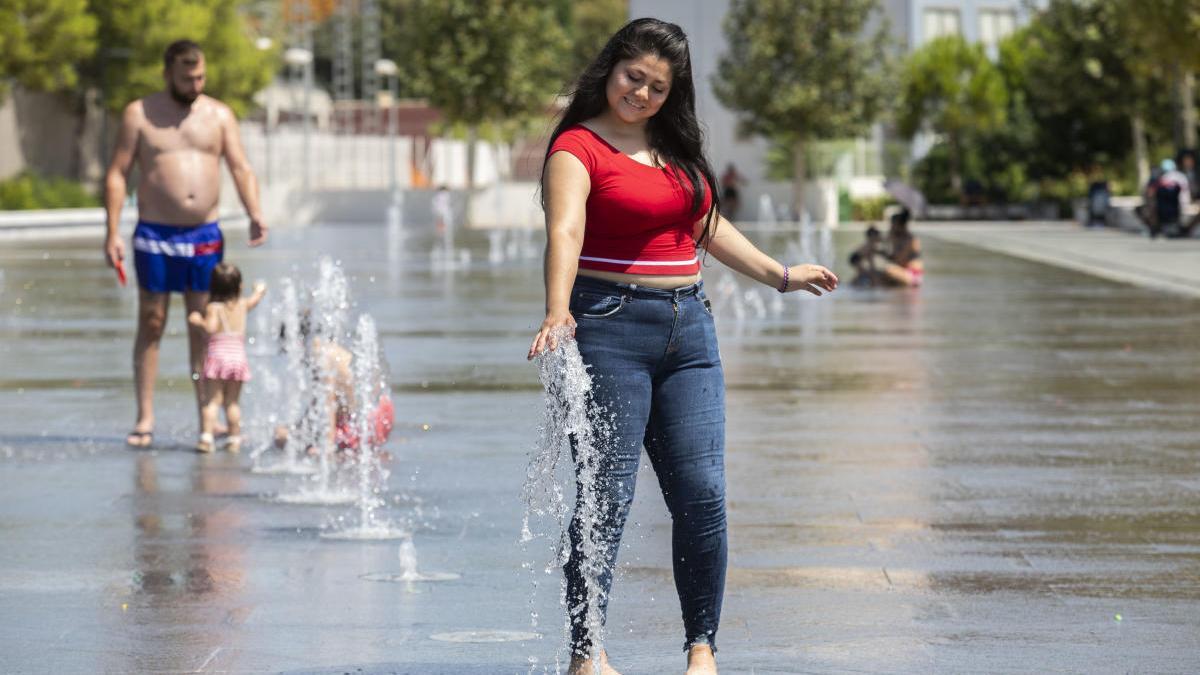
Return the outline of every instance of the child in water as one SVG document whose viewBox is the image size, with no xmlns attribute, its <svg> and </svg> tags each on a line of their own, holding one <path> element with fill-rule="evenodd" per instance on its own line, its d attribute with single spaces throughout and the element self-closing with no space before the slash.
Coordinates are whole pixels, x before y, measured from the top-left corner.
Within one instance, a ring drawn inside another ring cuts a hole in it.
<svg viewBox="0 0 1200 675">
<path fill-rule="evenodd" d="M 329 421 L 328 440 L 341 457 L 359 451 L 363 439 L 359 437 L 357 399 L 354 389 L 353 362 L 354 354 L 333 340 L 320 338 L 313 334 L 312 316 L 306 311 L 301 315 L 298 327 L 305 354 L 304 362 L 319 374 L 320 386 L 329 392 L 322 414 Z M 368 421 L 370 443 L 377 448 L 382 447 L 389 438 L 395 422 L 395 409 L 389 393 L 385 368 L 372 389 L 370 398 L 377 401 Z M 284 449 L 291 434 L 296 433 L 310 442 L 320 442 L 312 436 L 312 417 L 307 410 L 290 427 L 281 425 L 275 428 L 274 441 L 278 449 Z M 310 401 L 310 406 L 320 406 L 321 396 L 314 396 Z M 281 329 L 280 341 L 286 345 L 287 333 Z M 307 447 L 306 452 L 313 455 L 318 452 L 317 447 Z"/>
<path fill-rule="evenodd" d="M 851 282 L 854 287 L 869 286 L 874 287 L 878 282 L 879 271 L 876 267 L 876 257 L 881 253 L 882 237 L 880 230 L 874 226 L 869 226 L 865 234 L 865 241 L 849 256 L 849 263 L 856 269 L 857 275 Z"/>
<path fill-rule="evenodd" d="M 202 376 L 205 380 L 202 397 L 202 427 L 196 446 L 197 452 L 208 453 L 214 450 L 213 431 L 216 425 L 219 407 L 223 407 L 229 432 L 226 447 L 232 453 L 240 452 L 241 413 L 239 399 L 242 384 L 251 379 L 245 346 L 245 332 L 247 313 L 260 302 L 266 291 L 265 284 L 257 282 L 250 297 L 241 297 L 241 271 L 230 263 L 220 263 L 211 272 L 210 297 L 203 316 L 194 310 L 188 317 L 188 323 L 204 329 L 208 336 Z"/>
</svg>

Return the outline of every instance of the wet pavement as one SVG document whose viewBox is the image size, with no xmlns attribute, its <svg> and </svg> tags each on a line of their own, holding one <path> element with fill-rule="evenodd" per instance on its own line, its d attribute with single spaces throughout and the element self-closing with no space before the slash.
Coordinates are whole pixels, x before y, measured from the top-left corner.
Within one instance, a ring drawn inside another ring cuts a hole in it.
<svg viewBox="0 0 1200 675">
<path fill-rule="evenodd" d="M 728 386 L 730 567 L 720 640 L 723 673 L 1126 672 L 1185 673 L 1200 669 L 1200 302 L 927 238 L 928 284 L 918 292 L 844 289 L 821 301 L 789 296 L 779 317 L 758 318 L 741 291 L 718 293 L 723 275 L 713 262 L 706 275 L 717 315 Z M 118 288 L 98 259 L 99 240 L 6 243 L 0 257 L 0 672 L 520 673 L 551 667 L 562 643 L 555 577 L 525 572 L 522 562 L 545 562 L 520 546 L 520 487 L 542 407 L 535 369 L 522 359 L 542 307 L 538 260 L 489 263 L 483 234 L 466 234 L 476 261 L 467 271 L 432 270 L 429 231 L 389 237 L 385 228 L 344 226 L 278 232 L 270 246 L 252 251 L 231 231 L 228 255 L 250 279 L 310 274 L 318 251 L 344 260 L 357 306 L 375 316 L 392 371 L 398 419 L 387 513 L 413 532 L 420 572 L 456 572 L 458 580 L 410 585 L 363 578 L 400 572 L 397 542 L 333 542 L 318 538 L 353 509 L 282 505 L 262 499 L 294 482 L 247 472 L 248 458 L 188 452 L 195 429 L 186 374 L 182 306 L 174 304 L 161 361 L 155 450 L 131 452 L 121 442 L 133 416 L 129 364 L 135 294 Z M 610 654 L 624 673 L 681 673 L 681 626 L 669 566 L 669 520 L 652 474 L 643 470 L 610 613 Z M 261 437 L 280 402 L 267 389 L 270 348 L 251 348 L 258 376 L 244 396 L 252 431 Z M 858 237 L 846 231 L 836 238 L 843 253 Z M 785 242 L 759 234 L 780 255 Z"/>
<path fill-rule="evenodd" d="M 928 235 L 952 242 L 961 243 L 1042 263 L 1062 267 L 1122 283 L 1131 284 L 1200 299 L 1200 239 L 1150 239 L 1145 233 L 1109 228 L 1089 229 L 1072 222 L 1054 221 L 1050 222 L 988 222 L 931 224 L 925 229 Z"/>
</svg>

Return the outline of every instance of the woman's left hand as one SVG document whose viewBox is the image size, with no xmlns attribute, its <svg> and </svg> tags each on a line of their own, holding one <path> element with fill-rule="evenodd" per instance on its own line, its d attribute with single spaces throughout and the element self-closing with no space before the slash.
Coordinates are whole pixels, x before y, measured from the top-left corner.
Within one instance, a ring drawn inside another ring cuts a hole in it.
<svg viewBox="0 0 1200 675">
<path fill-rule="evenodd" d="M 830 292 L 836 289 L 838 284 L 838 279 L 832 271 L 823 266 L 814 264 L 803 264 L 789 267 L 789 277 L 786 291 L 802 290 L 818 296 L 822 295 L 822 289 L 826 292 Z"/>
</svg>

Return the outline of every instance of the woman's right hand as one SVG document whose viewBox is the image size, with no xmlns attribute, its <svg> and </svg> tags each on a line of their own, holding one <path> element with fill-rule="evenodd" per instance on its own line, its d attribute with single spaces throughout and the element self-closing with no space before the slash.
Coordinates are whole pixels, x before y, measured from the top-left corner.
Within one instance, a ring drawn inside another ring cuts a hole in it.
<svg viewBox="0 0 1200 675">
<path fill-rule="evenodd" d="M 569 312 L 548 312 L 532 343 L 527 356 L 527 360 L 531 360 L 548 349 L 553 350 L 557 348 L 561 337 L 574 337 L 576 326 L 576 322 Z"/>
</svg>

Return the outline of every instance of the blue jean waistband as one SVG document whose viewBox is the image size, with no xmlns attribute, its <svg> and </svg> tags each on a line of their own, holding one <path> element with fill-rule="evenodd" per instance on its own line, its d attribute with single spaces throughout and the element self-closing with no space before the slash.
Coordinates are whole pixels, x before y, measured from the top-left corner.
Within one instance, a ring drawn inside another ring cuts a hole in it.
<svg viewBox="0 0 1200 675">
<path fill-rule="evenodd" d="M 583 287 L 616 294 L 629 295 L 636 298 L 672 300 L 677 300 L 697 295 L 703 291 L 703 280 L 681 287 L 673 289 L 663 289 L 611 281 L 582 275 L 577 277 L 574 284 L 575 288 Z"/>
</svg>

